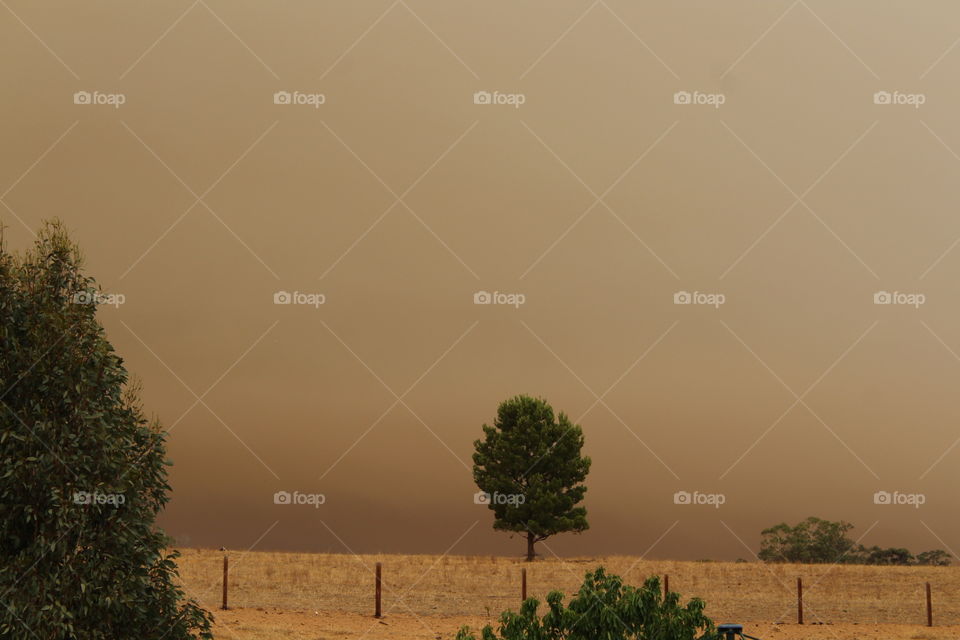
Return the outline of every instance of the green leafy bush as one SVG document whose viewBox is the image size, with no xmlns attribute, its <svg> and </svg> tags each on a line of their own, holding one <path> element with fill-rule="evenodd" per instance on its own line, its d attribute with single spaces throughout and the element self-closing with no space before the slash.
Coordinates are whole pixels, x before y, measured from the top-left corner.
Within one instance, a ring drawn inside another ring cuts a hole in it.
<svg viewBox="0 0 960 640">
<path fill-rule="evenodd" d="M 538 616 L 539 600 L 530 597 L 522 604 L 519 614 L 508 610 L 501 615 L 497 634 L 488 624 L 482 631 L 481 640 L 706 640 L 714 638 L 716 633 L 713 623 L 704 613 L 705 602 L 695 597 L 685 605 L 680 605 L 680 595 L 672 591 L 664 597 L 658 577 L 651 577 L 645 581 L 642 587 L 625 586 L 619 576 L 607 575 L 602 566 L 587 574 L 583 584 L 576 595 L 564 607 L 562 593 L 554 590 L 546 597 L 548 610 L 542 617 Z M 468 627 L 462 627 L 455 640 L 477 640 Z"/>
<path fill-rule="evenodd" d="M 0 237 L 0 603 L 0 638 L 59 640 L 181 640 L 211 637 L 211 616 L 179 589 L 174 554 L 167 550 L 168 539 L 155 525 L 155 517 L 168 501 L 164 435 L 158 424 L 147 420 L 125 369 L 96 318 L 95 300 L 99 292 L 93 280 L 82 273 L 80 252 L 58 223 L 44 227 L 33 250 L 21 255 L 7 253 Z"/>
</svg>

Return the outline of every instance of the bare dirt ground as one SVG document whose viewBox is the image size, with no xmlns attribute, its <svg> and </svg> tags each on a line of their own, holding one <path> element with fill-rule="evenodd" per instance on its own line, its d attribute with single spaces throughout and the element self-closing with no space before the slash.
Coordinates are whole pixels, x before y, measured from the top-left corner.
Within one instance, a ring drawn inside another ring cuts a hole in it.
<svg viewBox="0 0 960 640">
<path fill-rule="evenodd" d="M 717 622 L 740 622 L 749 634 L 767 640 L 936 640 L 960 637 L 960 567 L 883 567 L 704 562 L 648 561 L 630 557 L 546 559 L 530 564 L 514 558 L 433 556 L 307 554 L 256 552 L 230 554 L 229 611 L 220 611 L 223 553 L 211 550 L 185 549 L 179 563 L 185 591 L 215 613 L 217 638 L 232 640 L 329 639 L 452 640 L 459 626 L 495 625 L 500 611 L 520 604 L 520 571 L 528 569 L 528 595 L 542 599 L 549 590 L 559 589 L 569 596 L 579 587 L 585 572 L 601 564 L 631 584 L 640 584 L 646 576 L 669 574 L 671 590 L 682 593 L 684 599 L 697 596 L 707 601 L 707 613 Z M 373 619 L 374 563 L 383 562 L 383 620 Z M 804 578 L 805 625 L 796 625 L 796 577 Z M 935 627 L 925 627 L 924 583 L 932 583 Z"/>
<path fill-rule="evenodd" d="M 361 638 L 373 640 L 451 640 L 461 625 L 468 625 L 478 630 L 485 622 L 483 618 L 431 616 L 418 619 L 414 616 L 398 614 L 388 616 L 381 621 L 357 614 L 320 614 L 274 610 L 245 610 L 217 611 L 216 638 L 223 640 L 333 640 Z M 960 626 L 926 628 L 918 625 L 865 625 L 849 624 L 821 625 L 773 624 L 765 622 L 741 621 L 749 634 L 765 640 L 954 640 L 960 636 Z"/>
</svg>

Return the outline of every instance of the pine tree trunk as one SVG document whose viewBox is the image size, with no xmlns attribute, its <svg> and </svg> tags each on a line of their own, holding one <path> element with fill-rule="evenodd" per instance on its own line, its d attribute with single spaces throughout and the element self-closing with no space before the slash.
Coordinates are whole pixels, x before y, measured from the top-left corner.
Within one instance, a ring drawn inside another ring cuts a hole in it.
<svg viewBox="0 0 960 640">
<path fill-rule="evenodd" d="M 535 559 L 534 544 L 535 543 L 534 536 L 532 532 L 528 532 L 527 537 L 527 556 L 526 561 L 530 562 Z"/>
</svg>

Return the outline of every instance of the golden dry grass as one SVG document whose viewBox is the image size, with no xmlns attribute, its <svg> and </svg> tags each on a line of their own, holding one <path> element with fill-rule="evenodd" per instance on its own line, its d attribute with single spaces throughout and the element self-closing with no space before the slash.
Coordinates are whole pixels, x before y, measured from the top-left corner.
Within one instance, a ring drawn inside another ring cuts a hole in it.
<svg viewBox="0 0 960 640">
<path fill-rule="evenodd" d="M 233 610 L 222 615 L 221 638 L 254 638 L 391 637 L 450 637 L 460 623 L 494 623 L 501 610 L 518 607 L 520 599 L 520 571 L 528 570 L 528 594 L 542 599 L 549 590 L 558 589 L 569 595 L 579 587 L 584 573 L 600 564 L 635 585 L 648 576 L 670 574 L 670 588 L 687 598 L 697 596 L 707 601 L 707 613 L 716 621 L 753 621 L 757 626 L 796 622 L 796 577 L 803 576 L 807 635 L 817 628 L 809 623 L 823 623 L 825 638 L 837 637 L 835 629 L 850 627 L 857 633 L 851 637 L 871 637 L 866 626 L 901 624 L 911 632 L 902 638 L 960 637 L 956 628 L 944 637 L 945 625 L 960 625 L 960 567 L 883 567 L 807 565 L 767 565 L 756 563 L 649 561 L 628 557 L 545 559 L 529 564 L 513 558 L 464 556 L 307 554 L 270 552 L 232 553 L 228 596 Z M 178 565 L 187 592 L 212 610 L 220 604 L 223 553 L 212 550 L 185 549 Z M 374 563 L 383 562 L 385 626 L 372 620 Z M 924 582 L 932 583 L 936 628 L 925 629 Z M 334 618 L 345 628 L 328 636 L 311 632 L 311 620 L 335 627 Z M 291 629 L 280 635 L 258 635 L 283 621 L 306 630 L 302 636 Z M 409 622 L 410 632 L 400 636 L 390 623 Z M 769 627 L 780 638 L 794 637 L 781 631 L 787 627 Z M 444 621 L 442 634 L 430 622 Z"/>
</svg>

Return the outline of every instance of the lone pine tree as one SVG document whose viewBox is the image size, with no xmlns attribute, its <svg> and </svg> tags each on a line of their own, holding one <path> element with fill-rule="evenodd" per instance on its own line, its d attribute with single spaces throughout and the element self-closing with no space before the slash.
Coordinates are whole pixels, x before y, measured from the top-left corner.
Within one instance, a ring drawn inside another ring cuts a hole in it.
<svg viewBox="0 0 960 640">
<path fill-rule="evenodd" d="M 210 638 L 211 616 L 177 587 L 176 553 L 168 550 L 170 540 L 153 524 L 168 499 L 164 436 L 157 423 L 145 419 L 135 385 L 128 384 L 128 374 L 96 318 L 96 303 L 100 295 L 92 278 L 81 274 L 81 254 L 58 222 L 46 224 L 31 251 L 11 255 L 0 237 L 0 600 L 0 638 L 112 640 Z"/>
<path fill-rule="evenodd" d="M 527 561 L 535 559 L 535 543 L 559 533 L 568 532 L 579 533 L 589 528 L 584 507 L 578 505 L 583 499 L 587 489 L 583 483 L 590 469 L 591 459 L 580 454 L 585 440 L 581 428 L 572 423 L 562 411 L 556 419 L 552 408 L 545 400 L 519 395 L 500 403 L 493 427 L 483 424 L 484 438 L 475 442 L 473 475 L 487 505 L 495 513 L 494 529 L 519 533 L 527 538 Z"/>
</svg>

